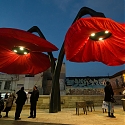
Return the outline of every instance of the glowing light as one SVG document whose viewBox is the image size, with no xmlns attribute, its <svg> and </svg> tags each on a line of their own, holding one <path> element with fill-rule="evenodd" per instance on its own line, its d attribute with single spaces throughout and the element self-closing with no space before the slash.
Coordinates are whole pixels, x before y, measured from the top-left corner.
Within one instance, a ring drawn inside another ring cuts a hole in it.
<svg viewBox="0 0 125 125">
<path fill-rule="evenodd" d="M 20 47 L 20 50 L 24 50 L 24 47 Z"/>
<path fill-rule="evenodd" d="M 103 40 L 102 36 L 101 38 L 100 36 L 99 40 Z"/>
<path fill-rule="evenodd" d="M 17 50 L 12 50 L 16 53 L 17 53 Z"/>
<path fill-rule="evenodd" d="M 26 48 L 21 46 L 16 46 L 14 47 L 13 47 L 12 51 L 16 53 L 17 54 L 22 55 L 26 54 L 25 55 L 29 53 L 30 52 L 29 49 Z"/>
<path fill-rule="evenodd" d="M 101 31 L 94 33 L 92 33 L 89 37 L 89 39 L 96 41 L 104 40 L 108 38 L 113 34 L 111 33 L 107 30 L 103 30 L 105 31 Z"/>
<path fill-rule="evenodd" d="M 110 32 L 109 31 L 105 31 L 106 34 Z"/>
<path fill-rule="evenodd" d="M 25 55 L 29 53 L 25 52 L 24 52 Z"/>
<path fill-rule="evenodd" d="M 92 33 L 91 36 L 95 36 L 95 33 Z"/>
</svg>

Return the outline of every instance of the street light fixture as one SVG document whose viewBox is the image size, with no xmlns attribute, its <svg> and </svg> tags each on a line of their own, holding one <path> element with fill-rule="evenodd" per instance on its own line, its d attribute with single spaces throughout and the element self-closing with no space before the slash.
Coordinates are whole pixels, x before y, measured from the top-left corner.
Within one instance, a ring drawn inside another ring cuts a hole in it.
<svg viewBox="0 0 125 125">
<path fill-rule="evenodd" d="M 25 55 L 29 53 L 30 52 L 29 49 L 26 48 L 22 46 L 17 46 L 13 48 L 12 51 L 20 55 Z"/>
<path fill-rule="evenodd" d="M 97 41 L 103 40 L 109 38 L 112 34 L 107 30 L 103 30 L 105 31 L 95 32 L 97 33 L 92 33 L 89 38 L 92 40 Z"/>
<path fill-rule="evenodd" d="M 64 49 L 64 42 L 66 41 L 64 41 L 61 48 L 58 58 L 55 70 L 54 71 L 53 77 L 52 80 L 52 90 L 50 100 L 50 104 L 49 111 L 50 113 L 54 113 L 60 111 L 61 111 L 61 104 L 60 91 L 59 80 L 61 69 L 62 64 L 65 52 Z M 105 15 L 103 13 L 97 12 L 87 7 L 82 7 L 79 11 L 77 15 L 72 24 L 73 24 L 79 19 L 83 16 L 87 14 L 88 14 L 93 17 L 100 17 L 105 18 Z"/>
</svg>

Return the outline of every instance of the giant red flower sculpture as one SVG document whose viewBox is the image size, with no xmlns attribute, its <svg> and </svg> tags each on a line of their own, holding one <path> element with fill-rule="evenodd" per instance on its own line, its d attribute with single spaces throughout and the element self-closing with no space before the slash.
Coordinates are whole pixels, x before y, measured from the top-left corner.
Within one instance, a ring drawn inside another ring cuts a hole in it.
<svg viewBox="0 0 125 125">
<path fill-rule="evenodd" d="M 0 72 L 2 72 L 10 74 L 33 74 L 33 75 L 44 71 L 48 69 L 50 66 L 50 61 L 48 55 L 47 55 L 41 52 L 48 52 L 57 51 L 58 49 L 58 48 L 46 40 L 28 32 L 22 30 L 10 28 L 0 28 Z"/>
<path fill-rule="evenodd" d="M 96 61 L 101 62 L 107 65 L 112 66 L 120 65 L 125 63 L 125 25 L 123 24 L 118 23 L 108 18 L 92 17 L 88 17 L 90 18 L 82 18 L 76 21 L 69 29 L 65 37 L 65 49 L 66 59 L 70 61 L 77 62 L 85 62 Z"/>
</svg>

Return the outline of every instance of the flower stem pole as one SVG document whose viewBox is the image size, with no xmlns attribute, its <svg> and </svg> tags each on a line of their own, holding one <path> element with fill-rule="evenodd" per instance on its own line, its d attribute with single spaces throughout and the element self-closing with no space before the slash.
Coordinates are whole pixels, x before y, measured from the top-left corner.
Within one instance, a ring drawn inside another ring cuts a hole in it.
<svg viewBox="0 0 125 125">
<path fill-rule="evenodd" d="M 33 33 L 34 32 L 38 33 L 40 37 L 46 40 L 45 36 L 43 34 L 40 29 L 36 26 L 34 26 L 27 31 L 28 32 Z M 55 68 L 55 62 L 52 52 L 48 52 L 49 57 L 51 64 L 51 71 L 53 75 Z"/>
<path fill-rule="evenodd" d="M 55 68 L 54 73 L 52 79 L 52 89 L 51 93 L 50 102 L 49 112 L 51 113 L 55 113 L 59 111 L 61 111 L 61 105 L 60 90 L 59 80 L 61 68 L 65 52 L 64 51 L 64 42 L 66 41 L 64 41 L 61 48 L 58 58 Z M 79 11 L 77 15 L 72 24 L 74 23 L 83 16 L 87 14 L 88 14 L 93 17 L 105 17 L 105 15 L 103 13 L 97 12 L 87 7 L 82 7 Z"/>
<path fill-rule="evenodd" d="M 61 111 L 61 105 L 60 90 L 59 80 L 61 68 L 65 52 L 64 51 L 64 42 L 66 41 L 64 41 L 61 48 L 57 61 L 56 65 L 55 62 L 52 52 L 48 52 L 48 53 L 50 60 L 51 64 L 52 80 L 52 88 L 50 97 L 50 101 L 49 112 L 51 113 L 55 113 L 59 111 Z M 97 12 L 87 7 L 82 7 L 79 11 L 77 15 L 72 24 L 74 23 L 83 16 L 87 14 L 88 14 L 93 17 L 105 17 L 105 15 L 103 13 Z M 33 32 L 37 32 L 41 38 L 44 38 L 46 40 L 43 34 L 37 26 L 34 26 L 28 30 L 28 32 L 33 33 Z"/>
</svg>

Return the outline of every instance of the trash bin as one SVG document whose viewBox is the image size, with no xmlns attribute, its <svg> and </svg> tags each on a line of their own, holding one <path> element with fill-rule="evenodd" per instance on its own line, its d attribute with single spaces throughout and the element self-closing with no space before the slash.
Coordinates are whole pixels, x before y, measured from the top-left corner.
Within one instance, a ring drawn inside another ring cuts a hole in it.
<svg viewBox="0 0 125 125">
<path fill-rule="evenodd" d="M 125 99 L 121 99 L 123 108 L 124 112 L 125 110 Z"/>
</svg>

